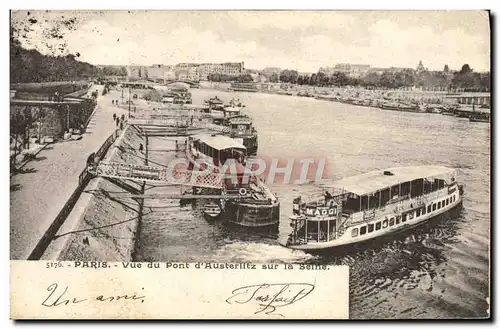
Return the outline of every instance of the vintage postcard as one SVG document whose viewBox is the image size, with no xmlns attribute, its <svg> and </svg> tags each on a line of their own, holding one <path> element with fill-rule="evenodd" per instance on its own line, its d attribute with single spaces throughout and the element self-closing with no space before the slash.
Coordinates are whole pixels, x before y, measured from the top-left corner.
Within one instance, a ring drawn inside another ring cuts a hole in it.
<svg viewBox="0 0 500 329">
<path fill-rule="evenodd" d="M 491 169 L 490 11 L 332 11 L 12 10 L 10 14 L 10 235 L 11 319 L 490 319 Z"/>
</svg>

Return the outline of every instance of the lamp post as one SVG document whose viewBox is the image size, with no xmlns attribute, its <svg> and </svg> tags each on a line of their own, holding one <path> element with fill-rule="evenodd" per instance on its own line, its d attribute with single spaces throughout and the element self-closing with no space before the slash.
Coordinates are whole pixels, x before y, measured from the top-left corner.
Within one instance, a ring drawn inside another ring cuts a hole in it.
<svg viewBox="0 0 500 329">
<path fill-rule="evenodd" d="M 131 88 L 129 85 L 129 100 L 128 104 L 129 102 L 128 107 L 128 118 L 130 119 L 131 103 L 130 95 L 131 93 Z"/>
</svg>

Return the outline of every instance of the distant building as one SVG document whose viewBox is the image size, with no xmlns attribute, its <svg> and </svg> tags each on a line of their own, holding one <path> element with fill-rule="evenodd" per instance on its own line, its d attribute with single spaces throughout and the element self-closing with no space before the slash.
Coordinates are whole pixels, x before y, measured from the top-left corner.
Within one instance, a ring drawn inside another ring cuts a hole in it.
<svg viewBox="0 0 500 329">
<path fill-rule="evenodd" d="M 191 66 L 187 68 L 187 80 L 195 81 L 199 81 L 200 79 L 198 72 L 198 66 Z"/>
<path fill-rule="evenodd" d="M 177 70 L 175 71 L 175 75 L 177 80 L 188 80 L 188 70 L 186 69 L 180 69 L 182 70 Z"/>
<path fill-rule="evenodd" d="M 422 61 L 420 60 L 418 65 L 417 66 L 416 71 L 417 73 L 421 73 L 425 71 L 426 71 L 426 69 L 423 65 Z"/>
<path fill-rule="evenodd" d="M 278 67 L 266 67 L 261 71 L 266 77 L 270 77 L 272 74 L 276 73 L 278 76 L 281 73 L 282 69 Z"/>
<path fill-rule="evenodd" d="M 369 69 L 368 73 L 374 73 L 381 74 L 388 71 L 390 69 L 386 68 L 382 68 L 374 67 Z"/>
<path fill-rule="evenodd" d="M 334 74 L 336 72 L 340 72 L 345 74 L 346 76 L 351 77 L 358 78 L 365 75 L 369 72 L 371 65 L 355 64 L 343 63 L 339 63 L 334 66 L 333 70 Z"/>
<path fill-rule="evenodd" d="M 197 74 L 199 80 L 208 80 L 208 77 L 212 74 L 238 75 L 244 74 L 244 61 L 239 63 L 219 63 L 221 64 L 213 63 L 206 63 L 200 64 L 197 68 Z"/>
<path fill-rule="evenodd" d="M 176 74 L 175 70 L 171 67 L 167 68 L 166 68 L 164 72 L 164 80 L 175 80 L 176 78 Z"/>
<path fill-rule="evenodd" d="M 321 68 L 317 71 L 320 73 L 322 73 L 328 76 L 332 76 L 335 71 L 335 68 L 333 67 L 319 67 Z"/>
<path fill-rule="evenodd" d="M 164 65 L 160 64 L 156 64 L 149 67 L 148 68 L 148 78 L 153 79 L 164 79 L 166 68 Z"/>
<path fill-rule="evenodd" d="M 138 65 L 130 65 L 126 67 L 127 73 L 127 78 L 132 79 L 136 79 L 145 78 L 147 77 L 147 73 L 146 68 Z"/>
</svg>

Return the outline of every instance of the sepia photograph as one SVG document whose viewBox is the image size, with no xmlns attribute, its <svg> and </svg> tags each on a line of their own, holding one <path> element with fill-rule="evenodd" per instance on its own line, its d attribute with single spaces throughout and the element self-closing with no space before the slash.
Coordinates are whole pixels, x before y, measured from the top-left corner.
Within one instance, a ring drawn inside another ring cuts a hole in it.
<svg viewBox="0 0 500 329">
<path fill-rule="evenodd" d="M 491 12 L 484 10 L 88 10 L 10 10 L 10 261 L 32 270 L 12 273 L 21 286 L 30 276 L 53 276 L 40 284 L 40 303 L 46 310 L 71 313 L 83 296 L 70 295 L 71 289 L 92 290 L 115 271 L 142 273 L 151 286 L 122 298 L 146 305 L 152 289 L 161 280 L 155 266 L 176 273 L 178 280 L 210 281 L 220 292 L 223 305 L 254 305 L 248 315 L 274 319 L 307 318 L 314 299 L 321 318 L 376 319 L 490 319 L 491 187 Z M 148 317 L 247 318 L 246 313 L 225 313 L 206 297 L 192 297 L 203 306 L 184 309 L 177 314 L 153 312 Z M 87 282 L 64 289 L 63 281 L 77 271 L 85 274 Z M 22 317 L 45 317 L 34 308 L 20 308 L 20 301 L 12 312 Z M 96 318 L 109 316 L 96 308 L 91 310 Z M 332 301 L 345 288 L 345 300 Z"/>
</svg>

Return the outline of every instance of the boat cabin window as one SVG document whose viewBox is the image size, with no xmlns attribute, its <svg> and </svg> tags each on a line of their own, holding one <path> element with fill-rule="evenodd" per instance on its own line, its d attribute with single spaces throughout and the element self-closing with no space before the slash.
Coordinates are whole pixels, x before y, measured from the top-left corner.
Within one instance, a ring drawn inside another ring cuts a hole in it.
<svg viewBox="0 0 500 329">
<path fill-rule="evenodd" d="M 453 197 L 453 202 L 455 202 L 455 194 Z"/>
<path fill-rule="evenodd" d="M 385 205 L 389 200 L 390 202 L 390 189 L 388 188 L 386 189 L 381 191 L 380 194 L 381 194 L 380 199 L 380 205 L 381 207 Z"/>
<path fill-rule="evenodd" d="M 406 222 L 407 218 L 407 214 L 403 214 L 402 217 L 402 222 Z"/>
<path fill-rule="evenodd" d="M 432 206 L 432 211 L 435 211 L 436 210 L 436 206 L 437 206 L 435 202 Z"/>
<path fill-rule="evenodd" d="M 328 241 L 328 221 L 320 221 L 319 224 L 320 228 L 319 229 L 319 242 L 324 242 Z"/>
<path fill-rule="evenodd" d="M 391 194 L 391 199 L 395 199 L 399 198 L 399 185 L 396 185 L 391 187 L 391 191 L 390 196 Z"/>
<path fill-rule="evenodd" d="M 394 218 L 390 218 L 389 223 L 390 226 L 393 226 L 395 222 L 395 219 Z"/>
<path fill-rule="evenodd" d="M 445 207 L 445 200 L 444 200 L 440 203 L 442 203 L 442 207 Z"/>
<path fill-rule="evenodd" d="M 434 182 L 436 186 L 437 184 L 437 189 L 441 189 L 445 187 L 445 181 L 442 179 L 435 179 Z"/>
<path fill-rule="evenodd" d="M 405 196 L 410 195 L 411 190 L 410 186 L 410 182 L 404 182 L 406 183 L 402 183 L 401 186 L 400 196 Z"/>
<path fill-rule="evenodd" d="M 349 195 L 347 199 L 343 202 L 342 208 L 343 212 L 350 213 L 356 212 L 360 211 L 360 198 L 356 195 Z"/>
<path fill-rule="evenodd" d="M 438 202 L 437 205 L 437 209 L 440 209 L 441 207 L 441 202 Z"/>
<path fill-rule="evenodd" d="M 307 237 L 306 241 L 314 242 L 318 242 L 318 236 L 319 238 L 318 231 L 318 222 L 312 221 L 311 221 L 307 223 Z"/>
<path fill-rule="evenodd" d="M 388 225 L 388 220 L 384 220 L 382 223 L 382 228 L 386 228 Z"/>
<path fill-rule="evenodd" d="M 430 180 L 424 179 L 423 184 L 423 193 L 425 194 L 430 193 L 439 189 L 439 186 L 440 184 L 438 179 L 434 180 Z M 443 183 L 444 185 L 444 180 Z"/>
<path fill-rule="evenodd" d="M 368 224 L 368 233 L 370 233 L 374 231 L 374 224 Z"/>
<path fill-rule="evenodd" d="M 360 235 L 362 235 L 366 234 L 367 228 L 366 230 L 366 226 L 362 226 L 360 229 Z"/>
<path fill-rule="evenodd" d="M 449 203 L 450 198 L 447 198 L 446 201 L 446 205 L 450 204 Z"/>
<path fill-rule="evenodd" d="M 411 197 L 416 197 L 421 195 L 425 192 L 423 192 L 424 188 L 424 180 L 422 179 L 418 179 L 411 182 Z"/>
<path fill-rule="evenodd" d="M 358 228 L 353 228 L 352 231 L 352 237 L 357 237 L 358 235 Z"/>
<path fill-rule="evenodd" d="M 421 211 L 422 211 L 422 215 L 425 215 L 426 214 L 426 210 L 425 206 L 424 206 Z"/>
<path fill-rule="evenodd" d="M 336 226 L 336 220 L 330 220 L 328 221 L 330 235 L 332 238 L 330 239 L 334 239 L 335 238 Z"/>
<path fill-rule="evenodd" d="M 417 209 L 416 212 L 416 217 L 419 217 L 421 214 L 421 209 Z"/>
<path fill-rule="evenodd" d="M 381 228 L 381 222 L 377 222 L 376 225 L 375 229 L 378 230 L 382 229 Z"/>
<path fill-rule="evenodd" d="M 402 217 L 398 216 L 396 218 L 396 224 L 400 224 L 401 218 Z"/>
<path fill-rule="evenodd" d="M 427 208 L 427 212 L 430 213 L 431 211 L 431 205 L 428 205 Z"/>
</svg>

